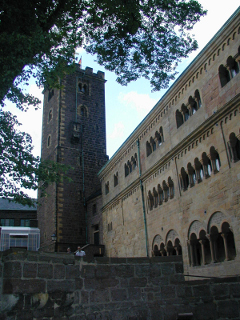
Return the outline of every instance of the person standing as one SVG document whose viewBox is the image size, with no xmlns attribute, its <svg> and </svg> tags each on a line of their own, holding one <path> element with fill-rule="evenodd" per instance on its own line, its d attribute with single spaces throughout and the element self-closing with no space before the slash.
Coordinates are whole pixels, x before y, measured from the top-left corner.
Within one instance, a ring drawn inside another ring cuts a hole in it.
<svg viewBox="0 0 240 320">
<path fill-rule="evenodd" d="M 86 255 L 85 251 L 81 250 L 81 248 L 79 245 L 78 248 L 75 254 L 77 256 L 85 256 Z"/>
</svg>

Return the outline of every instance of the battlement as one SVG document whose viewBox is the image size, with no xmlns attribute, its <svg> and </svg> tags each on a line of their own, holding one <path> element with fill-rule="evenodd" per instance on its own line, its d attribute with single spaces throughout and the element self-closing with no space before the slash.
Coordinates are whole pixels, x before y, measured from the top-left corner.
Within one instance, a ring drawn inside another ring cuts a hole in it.
<svg viewBox="0 0 240 320">
<path fill-rule="evenodd" d="M 105 73 L 101 71 L 97 71 L 95 74 L 93 68 L 87 66 L 87 67 L 84 68 L 86 69 L 82 69 L 80 65 L 78 64 L 76 64 L 77 68 L 77 71 L 79 71 L 84 74 L 86 75 L 90 75 L 95 76 L 102 79 L 105 79 Z"/>
</svg>

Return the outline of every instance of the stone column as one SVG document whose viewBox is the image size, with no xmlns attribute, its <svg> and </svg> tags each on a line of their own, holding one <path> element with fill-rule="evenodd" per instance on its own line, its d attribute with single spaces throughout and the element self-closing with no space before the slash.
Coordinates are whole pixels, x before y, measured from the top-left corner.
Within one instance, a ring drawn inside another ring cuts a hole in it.
<svg viewBox="0 0 240 320">
<path fill-rule="evenodd" d="M 208 239 L 210 244 L 211 258 L 213 263 L 217 262 L 216 261 L 215 259 L 214 248 L 213 242 L 210 234 L 206 234 L 206 236 Z"/>
<path fill-rule="evenodd" d="M 223 239 L 224 243 L 225 255 L 225 260 L 228 260 L 226 261 L 230 260 L 228 252 L 227 239 L 227 234 L 223 233 L 221 235 Z"/>
<path fill-rule="evenodd" d="M 205 258 L 205 250 L 204 246 L 205 240 L 199 240 L 199 242 L 201 245 L 202 260 L 203 265 L 207 264 L 206 263 Z"/>
<path fill-rule="evenodd" d="M 174 246 L 175 252 L 176 250 L 176 254 L 178 257 L 179 253 L 179 246 Z"/>
</svg>

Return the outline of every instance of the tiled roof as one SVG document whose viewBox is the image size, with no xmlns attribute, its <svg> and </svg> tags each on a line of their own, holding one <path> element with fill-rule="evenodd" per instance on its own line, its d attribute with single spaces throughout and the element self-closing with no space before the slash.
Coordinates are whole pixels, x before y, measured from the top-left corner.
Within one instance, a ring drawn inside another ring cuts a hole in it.
<svg viewBox="0 0 240 320">
<path fill-rule="evenodd" d="M 0 198 L 0 210 L 4 210 L 21 211 L 33 211 L 37 210 L 37 206 L 33 207 L 25 206 L 21 204 L 16 203 L 4 198 Z"/>
</svg>

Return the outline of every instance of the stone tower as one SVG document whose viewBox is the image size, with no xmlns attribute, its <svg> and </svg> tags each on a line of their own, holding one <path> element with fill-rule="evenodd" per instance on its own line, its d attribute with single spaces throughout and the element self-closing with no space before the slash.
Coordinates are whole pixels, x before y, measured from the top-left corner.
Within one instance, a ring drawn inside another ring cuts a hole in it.
<svg viewBox="0 0 240 320">
<path fill-rule="evenodd" d="M 41 232 L 41 247 L 48 251 L 65 251 L 69 245 L 74 251 L 78 245 L 83 245 L 88 242 L 87 227 L 87 216 L 86 199 L 98 191 L 101 187 L 97 174 L 107 160 L 106 151 L 105 103 L 105 84 L 104 73 L 99 71 L 95 75 L 92 68 L 87 67 L 84 71 L 78 64 L 75 73 L 67 75 L 61 83 L 61 89 L 57 90 L 46 90 L 44 96 L 42 136 L 42 160 L 52 160 L 72 167 L 68 175 L 71 181 L 65 180 L 57 184 L 45 185 L 47 196 L 43 197 L 39 197 L 38 215 L 39 225 Z M 56 234 L 57 239 L 55 244 L 52 242 L 51 235 Z"/>
</svg>

